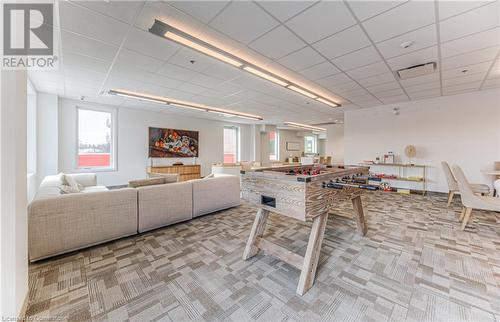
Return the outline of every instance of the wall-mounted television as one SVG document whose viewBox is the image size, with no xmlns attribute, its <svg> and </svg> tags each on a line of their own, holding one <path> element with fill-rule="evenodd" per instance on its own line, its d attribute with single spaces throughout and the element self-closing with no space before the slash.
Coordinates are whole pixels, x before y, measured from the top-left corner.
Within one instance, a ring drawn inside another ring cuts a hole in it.
<svg viewBox="0 0 500 322">
<path fill-rule="evenodd" d="M 149 127 L 149 158 L 173 158 L 194 157 L 198 157 L 199 153 L 199 132 L 195 131 L 172 129 Z"/>
</svg>

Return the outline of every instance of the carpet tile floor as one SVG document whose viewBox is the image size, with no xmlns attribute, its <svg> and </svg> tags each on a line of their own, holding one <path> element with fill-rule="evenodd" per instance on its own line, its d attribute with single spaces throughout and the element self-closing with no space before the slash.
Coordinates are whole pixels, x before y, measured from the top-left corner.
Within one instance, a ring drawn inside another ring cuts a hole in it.
<svg viewBox="0 0 500 322">
<path fill-rule="evenodd" d="M 459 196 L 448 209 L 445 196 L 438 194 L 405 196 L 392 193 L 368 192 L 362 196 L 369 232 L 364 238 L 357 234 L 354 220 L 333 214 L 349 215 L 353 211 L 350 202 L 340 202 L 328 220 L 316 281 L 312 289 L 302 297 L 295 294 L 299 270 L 262 253 L 247 261 L 241 259 L 245 243 L 257 209 L 246 205 L 202 217 L 186 222 L 79 251 L 30 265 L 28 314 L 29 318 L 78 321 L 403 321 L 500 321 L 500 214 L 475 210 L 465 231 L 460 231 L 458 220 L 460 209 Z M 265 234 L 271 240 L 303 255 L 306 247 L 310 224 L 271 215 Z"/>
</svg>

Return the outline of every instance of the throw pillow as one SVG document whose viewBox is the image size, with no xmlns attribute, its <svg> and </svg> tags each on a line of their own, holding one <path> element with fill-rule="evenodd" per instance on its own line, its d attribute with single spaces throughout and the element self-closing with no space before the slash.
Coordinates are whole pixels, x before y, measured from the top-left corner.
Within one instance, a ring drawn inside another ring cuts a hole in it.
<svg viewBox="0 0 500 322">
<path fill-rule="evenodd" d="M 68 185 L 61 185 L 60 188 L 61 194 L 65 194 L 76 193 L 80 192 L 80 190 L 74 188 Z"/>
<path fill-rule="evenodd" d="M 73 177 L 66 175 L 65 176 L 65 180 L 67 184 L 68 185 L 74 190 L 78 192 L 82 191 L 81 190 L 78 183 L 77 182 Z"/>
</svg>

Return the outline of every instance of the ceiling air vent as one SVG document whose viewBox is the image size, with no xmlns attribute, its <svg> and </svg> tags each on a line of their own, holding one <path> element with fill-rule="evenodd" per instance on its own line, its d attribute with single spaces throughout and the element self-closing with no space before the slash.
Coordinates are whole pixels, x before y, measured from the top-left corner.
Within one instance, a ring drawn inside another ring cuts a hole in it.
<svg viewBox="0 0 500 322">
<path fill-rule="evenodd" d="M 436 67 L 436 63 L 434 62 L 429 62 L 431 63 L 422 64 L 413 66 L 403 69 L 398 70 L 397 73 L 400 79 L 405 79 L 426 75 L 431 74 L 435 71 Z"/>
</svg>

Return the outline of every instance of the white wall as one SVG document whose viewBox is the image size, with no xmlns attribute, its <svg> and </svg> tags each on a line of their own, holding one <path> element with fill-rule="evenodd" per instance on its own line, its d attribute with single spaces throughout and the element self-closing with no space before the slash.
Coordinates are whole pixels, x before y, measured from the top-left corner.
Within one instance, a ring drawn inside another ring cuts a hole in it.
<svg viewBox="0 0 500 322">
<path fill-rule="evenodd" d="M 0 286 L 0 316 L 7 318 L 14 318 L 18 317 L 26 297 L 28 288 L 27 224 L 27 184 L 26 180 L 27 170 L 27 150 L 26 146 L 27 126 L 26 106 L 27 102 L 27 76 L 26 71 L 4 71 L 0 71 L 0 100 L 1 104 L 0 113 L 0 198 Z"/>
<path fill-rule="evenodd" d="M 117 171 L 98 172 L 98 180 L 100 184 L 111 185 L 126 184 L 129 180 L 145 178 L 146 174 L 146 167 L 150 165 L 148 157 L 148 127 L 158 127 L 183 129 L 199 131 L 199 157 L 196 162 L 202 166 L 202 176 L 211 173 L 211 164 L 223 161 L 223 126 L 227 124 L 236 125 L 233 123 L 213 121 L 205 119 L 183 117 L 169 114 L 136 109 L 119 108 L 117 114 Z M 76 140 L 76 106 L 104 107 L 100 105 L 65 99 L 59 99 L 59 158 L 60 172 L 75 172 Z M 248 159 L 252 153 L 250 130 L 248 125 L 237 124 L 240 128 L 241 156 L 242 160 Z M 193 158 L 172 158 L 162 159 L 154 158 L 154 165 L 169 165 L 176 161 L 180 161 L 186 164 L 192 164 Z M 108 106 L 106 108 L 116 108 Z"/>
<path fill-rule="evenodd" d="M 45 176 L 59 173 L 58 158 L 58 99 L 57 95 L 38 92 L 37 97 L 37 151 L 37 168 L 38 184 Z"/>
<path fill-rule="evenodd" d="M 302 152 L 304 151 L 304 138 L 301 132 L 292 130 L 279 130 L 280 157 L 280 161 L 285 161 L 286 158 L 291 157 L 300 157 Z M 286 151 L 286 142 L 292 142 L 299 143 L 299 151 Z"/>
<path fill-rule="evenodd" d="M 336 164 L 344 164 L 344 124 L 332 124 L 330 125 L 323 126 L 327 131 L 327 138 L 325 144 L 325 155 L 332 156 L 332 162 Z"/>
<path fill-rule="evenodd" d="M 493 168 L 493 162 L 500 158 L 500 95 L 497 89 L 405 103 L 396 104 L 345 112 L 345 162 L 354 164 L 366 160 L 371 160 L 391 150 L 397 155 L 402 156 L 403 161 L 407 162 L 404 152 L 404 147 L 410 144 L 417 148 L 417 156 L 412 163 L 429 165 L 428 177 L 429 181 L 428 190 L 447 192 L 447 185 L 440 164 L 444 160 L 461 166 L 471 182 L 491 184 L 493 178 L 482 174 L 480 170 Z M 393 115 L 393 107 L 400 107 L 400 115 Z"/>
</svg>

